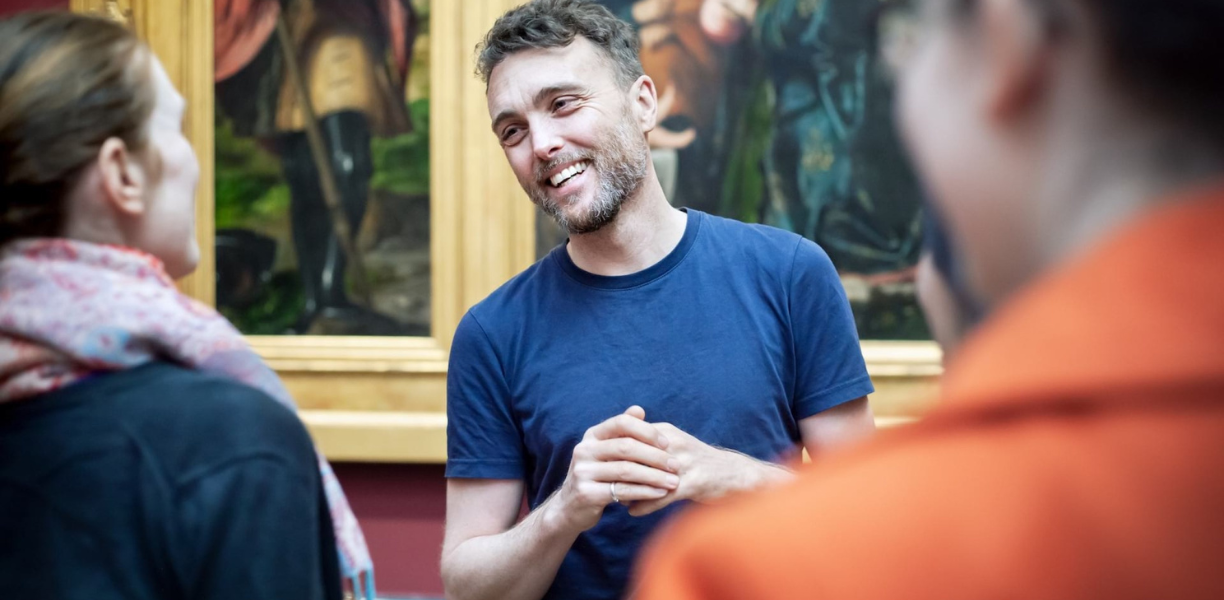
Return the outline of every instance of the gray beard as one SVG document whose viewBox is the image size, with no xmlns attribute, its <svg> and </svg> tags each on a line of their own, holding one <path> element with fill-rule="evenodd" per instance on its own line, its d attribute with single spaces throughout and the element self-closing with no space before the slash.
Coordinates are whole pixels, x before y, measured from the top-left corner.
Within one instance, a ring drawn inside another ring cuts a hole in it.
<svg viewBox="0 0 1224 600">
<path fill-rule="evenodd" d="M 560 227 L 572 235 L 576 235 L 596 232 L 614 221 L 619 214 L 625 201 L 640 190 L 647 174 L 650 157 L 648 148 L 642 139 L 635 138 L 635 132 L 629 127 L 630 121 L 626 120 L 619 126 L 615 127 L 605 146 L 596 152 L 583 155 L 569 155 L 560 157 L 539 168 L 537 174 L 537 183 L 528 190 L 532 201 L 545 213 L 552 217 Z M 577 195 L 565 196 L 555 200 L 549 196 L 544 186 L 548 185 L 544 174 L 558 166 L 576 160 L 589 160 L 600 181 L 591 206 L 582 214 L 570 218 L 563 209 L 578 201 Z"/>
</svg>

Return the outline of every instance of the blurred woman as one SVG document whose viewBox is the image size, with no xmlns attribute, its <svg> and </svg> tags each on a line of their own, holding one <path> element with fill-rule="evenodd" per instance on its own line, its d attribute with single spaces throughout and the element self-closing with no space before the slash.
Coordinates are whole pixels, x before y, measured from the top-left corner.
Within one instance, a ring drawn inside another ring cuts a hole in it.
<svg viewBox="0 0 1224 600">
<path fill-rule="evenodd" d="M 5 596 L 77 599 L 264 598 L 340 598 L 342 576 L 362 576 L 364 591 L 372 598 L 371 564 L 359 529 L 329 466 L 318 457 L 284 387 L 221 316 L 177 291 L 172 281 L 194 271 L 199 255 L 194 219 L 198 163 L 180 128 L 186 104 L 153 54 L 126 29 L 109 21 L 67 13 L 31 13 L 0 21 L 0 586 Z"/>
</svg>

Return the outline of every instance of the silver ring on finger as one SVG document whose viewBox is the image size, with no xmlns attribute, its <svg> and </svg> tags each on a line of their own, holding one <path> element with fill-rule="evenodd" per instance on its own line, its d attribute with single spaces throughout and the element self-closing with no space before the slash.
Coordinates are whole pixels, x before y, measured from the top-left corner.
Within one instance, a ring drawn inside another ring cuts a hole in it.
<svg viewBox="0 0 1224 600">
<path fill-rule="evenodd" d="M 616 482 L 612 482 L 610 485 L 611 498 L 613 502 L 617 504 L 622 504 L 617 494 L 616 489 Z"/>
</svg>

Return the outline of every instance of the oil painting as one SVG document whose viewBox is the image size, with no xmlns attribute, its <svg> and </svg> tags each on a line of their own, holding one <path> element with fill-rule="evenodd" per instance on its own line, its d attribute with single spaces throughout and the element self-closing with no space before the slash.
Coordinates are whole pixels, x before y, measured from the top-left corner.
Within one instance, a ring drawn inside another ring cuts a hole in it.
<svg viewBox="0 0 1224 600">
<path fill-rule="evenodd" d="M 215 0 L 215 131 L 217 305 L 245 334 L 260 335 L 430 336 L 429 0 Z"/>
<path fill-rule="evenodd" d="M 656 171 L 672 205 L 793 231 L 817 242 L 828 254 L 841 275 L 863 339 L 926 340 L 931 339 L 915 299 L 914 270 L 921 248 L 921 191 L 895 132 L 890 79 L 879 58 L 875 18 L 882 0 L 601 0 L 602 4 L 634 26 L 641 40 L 640 55 L 645 72 L 654 80 L 659 98 L 660 126 L 649 137 Z M 539 220 L 537 250 L 542 256 L 565 236 L 544 216 Z"/>
</svg>

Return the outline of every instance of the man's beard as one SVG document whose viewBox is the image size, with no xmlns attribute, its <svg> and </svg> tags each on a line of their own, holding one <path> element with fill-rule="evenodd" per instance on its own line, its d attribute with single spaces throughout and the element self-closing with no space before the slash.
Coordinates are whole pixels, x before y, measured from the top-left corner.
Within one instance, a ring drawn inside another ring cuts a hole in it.
<svg viewBox="0 0 1224 600">
<path fill-rule="evenodd" d="M 599 230 L 615 220 L 625 201 L 639 190 L 648 172 L 649 148 L 633 127 L 631 118 L 627 114 L 622 122 L 610 129 L 602 147 L 594 151 L 576 152 L 560 156 L 538 167 L 535 173 L 535 182 L 527 191 L 533 202 L 554 219 L 560 227 L 572 235 L 591 233 Z M 578 215 L 567 215 L 564 209 L 581 200 L 576 193 L 556 199 L 548 194 L 548 173 L 564 164 L 583 160 L 591 162 L 586 172 L 594 171 L 599 183 L 590 207 Z"/>
</svg>

